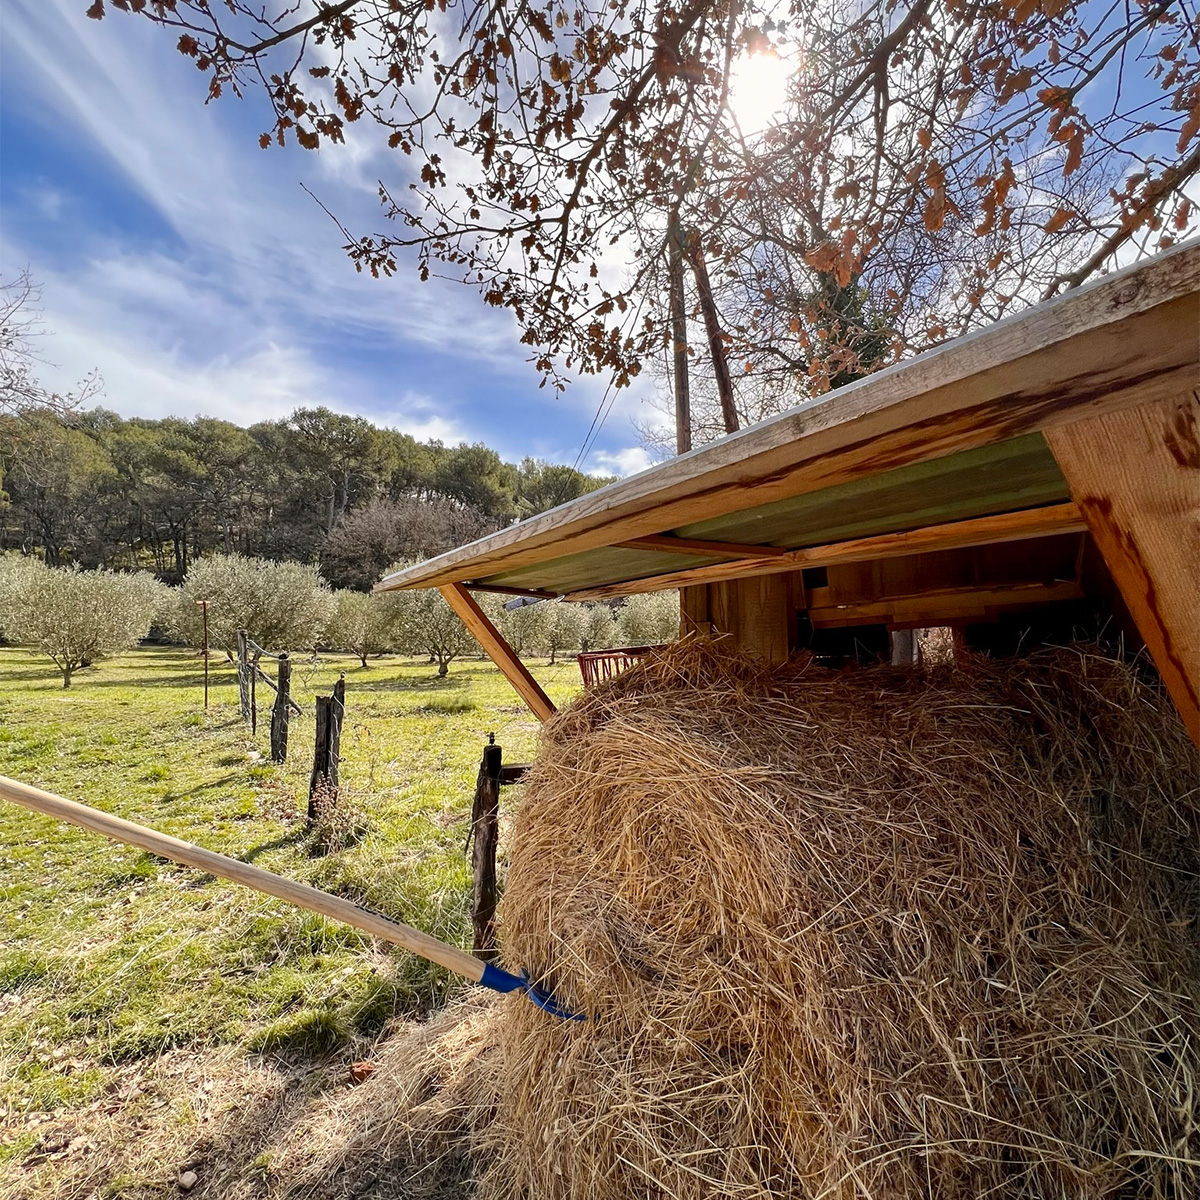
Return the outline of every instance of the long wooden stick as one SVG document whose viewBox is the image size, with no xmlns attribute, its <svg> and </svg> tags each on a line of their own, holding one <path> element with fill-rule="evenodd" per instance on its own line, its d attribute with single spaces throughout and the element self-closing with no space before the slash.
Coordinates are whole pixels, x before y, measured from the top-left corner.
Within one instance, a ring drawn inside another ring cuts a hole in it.
<svg viewBox="0 0 1200 1200">
<path fill-rule="evenodd" d="M 350 925 L 399 946 L 475 982 L 483 982 L 486 964 L 468 953 L 405 924 L 392 921 L 353 902 L 240 861 L 169 836 L 0 775 L 0 796 L 34 811 L 48 815 L 112 839 L 232 881 Z"/>
</svg>

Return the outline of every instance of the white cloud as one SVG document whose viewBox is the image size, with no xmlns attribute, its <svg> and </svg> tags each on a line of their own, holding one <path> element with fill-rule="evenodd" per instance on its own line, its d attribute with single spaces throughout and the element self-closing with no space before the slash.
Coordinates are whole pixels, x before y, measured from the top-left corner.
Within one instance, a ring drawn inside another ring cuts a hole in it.
<svg viewBox="0 0 1200 1200">
<path fill-rule="evenodd" d="M 594 475 L 613 475 L 627 476 L 646 470 L 654 463 L 647 451 L 642 446 L 632 446 L 612 452 L 600 451 L 592 456 L 596 466 L 589 469 L 587 473 Z"/>
<path fill-rule="evenodd" d="M 473 289 L 438 279 L 419 285 L 409 262 L 390 280 L 355 274 L 330 218 L 299 188 L 302 180 L 356 233 L 383 227 L 375 179 L 402 180 L 408 159 L 384 152 L 366 130 L 348 126 L 348 146 L 309 152 L 258 148 L 255 135 L 271 123 L 260 97 L 204 104 L 205 78 L 148 22 L 111 11 L 102 23 L 86 20 L 80 0 L 5 0 L 4 55 L 7 115 L 37 131 L 47 165 L 72 159 L 87 170 L 43 168 L 40 159 L 5 219 L 0 251 L 8 262 L 28 263 L 43 292 L 46 327 L 56 335 L 46 343 L 46 384 L 67 389 L 96 367 L 107 383 L 102 403 L 129 415 L 212 414 L 246 424 L 313 403 L 364 414 L 422 437 L 488 441 L 513 459 L 529 453 L 571 462 L 604 387 L 588 378 L 562 396 L 541 389 L 511 312 L 487 308 Z M 622 392 L 598 444 L 603 447 L 629 438 L 623 418 L 637 402 Z"/>
</svg>

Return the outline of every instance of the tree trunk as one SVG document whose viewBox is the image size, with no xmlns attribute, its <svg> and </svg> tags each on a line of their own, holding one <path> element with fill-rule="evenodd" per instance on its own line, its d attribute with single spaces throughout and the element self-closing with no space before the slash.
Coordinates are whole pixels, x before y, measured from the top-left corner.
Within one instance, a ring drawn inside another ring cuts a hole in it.
<svg viewBox="0 0 1200 1200">
<path fill-rule="evenodd" d="M 445 677 L 448 673 L 449 660 L 443 660 L 439 659 L 438 664 L 438 677 Z"/>
<path fill-rule="evenodd" d="M 676 423 L 676 453 L 682 454 L 691 450 L 691 424 L 686 306 L 683 283 L 683 241 L 677 209 L 671 215 L 668 237 L 669 245 L 669 299 L 671 315 L 673 354 L 673 375 Z"/>
<path fill-rule="evenodd" d="M 63 689 L 69 689 L 71 685 L 71 680 L 72 668 L 62 668 L 63 680 Z"/>
<path fill-rule="evenodd" d="M 718 388 L 726 433 L 736 432 L 740 427 L 734 401 L 732 384 L 725 352 L 723 336 L 700 241 L 694 230 L 687 239 L 687 248 L 697 286 Z"/>
</svg>

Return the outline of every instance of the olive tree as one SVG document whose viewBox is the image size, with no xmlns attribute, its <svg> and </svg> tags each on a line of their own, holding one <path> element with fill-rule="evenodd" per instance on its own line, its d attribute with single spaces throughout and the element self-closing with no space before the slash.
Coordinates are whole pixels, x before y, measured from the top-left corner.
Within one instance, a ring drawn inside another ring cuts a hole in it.
<svg viewBox="0 0 1200 1200">
<path fill-rule="evenodd" d="M 589 603 L 581 606 L 582 618 L 581 648 L 585 652 L 604 649 L 611 646 L 616 632 L 616 625 L 612 609 L 607 603 Z"/>
<path fill-rule="evenodd" d="M 334 592 L 336 607 L 325 629 L 324 641 L 338 650 L 358 655 L 363 667 L 367 667 L 367 656 L 387 650 L 392 640 L 395 615 L 395 603 L 388 603 L 387 596 L 376 596 L 348 589 L 340 589 Z"/>
<path fill-rule="evenodd" d="M 654 593 L 634 595 L 628 598 L 618 614 L 617 623 L 617 638 L 620 644 L 627 646 L 654 645 L 672 640 L 678 636 L 680 613 L 679 595 L 677 591 L 665 591 Z"/>
<path fill-rule="evenodd" d="M 63 688 L 70 688 L 73 672 L 99 658 L 133 646 L 148 633 L 151 624 L 162 603 L 163 586 L 146 573 L 118 574 L 103 570 L 54 569 L 39 565 L 13 573 L 5 587 L 6 627 L 15 641 L 31 645 L 52 659 L 63 675 Z"/>
<path fill-rule="evenodd" d="M 382 598 L 391 605 L 391 640 L 394 649 L 407 654 L 424 654 L 437 663 L 439 676 L 446 676 L 451 661 L 458 657 L 479 650 L 475 639 L 439 592 L 435 590 L 405 590 L 388 593 Z M 476 600 L 490 621 L 499 628 L 504 624 L 503 608 L 495 596 L 476 595 Z"/>
<path fill-rule="evenodd" d="M 544 601 L 539 607 L 544 610 L 533 645 L 534 649 L 547 655 L 552 665 L 560 652 L 577 652 L 580 648 L 584 630 L 584 617 L 578 606 L 559 600 L 555 601 Z"/>
<path fill-rule="evenodd" d="M 393 640 L 397 649 L 410 654 L 426 654 L 438 663 L 438 676 L 446 676 L 451 661 L 474 646 L 473 637 L 437 590 L 420 590 L 395 592 L 394 609 Z"/>
<path fill-rule="evenodd" d="M 21 587 L 36 571 L 44 569 L 42 561 L 14 552 L 0 554 L 0 638 L 15 639 L 14 629 L 15 613 L 21 602 Z"/>
<path fill-rule="evenodd" d="M 503 606 L 498 624 L 500 631 L 514 651 L 519 655 L 534 652 L 543 638 L 543 630 L 546 620 L 546 606 L 543 601 L 518 603 L 512 601 L 513 607 Z"/>
<path fill-rule="evenodd" d="M 236 650 L 236 630 L 243 629 L 263 648 L 284 650 L 313 649 L 336 611 L 337 600 L 313 567 L 293 562 L 279 562 L 236 555 L 210 555 L 191 565 L 180 590 L 172 629 L 189 645 L 201 645 L 202 621 L 198 600 L 209 599 L 209 643 L 222 648 L 232 657 Z"/>
</svg>

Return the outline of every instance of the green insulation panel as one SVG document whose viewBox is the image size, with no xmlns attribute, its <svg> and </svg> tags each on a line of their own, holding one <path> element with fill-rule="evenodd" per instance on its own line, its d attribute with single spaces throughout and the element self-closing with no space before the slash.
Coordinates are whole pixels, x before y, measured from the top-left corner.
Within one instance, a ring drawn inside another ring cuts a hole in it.
<svg viewBox="0 0 1200 1200">
<path fill-rule="evenodd" d="M 693 538 L 782 547 L 793 549 L 918 528 L 1069 501 L 1068 487 L 1041 433 L 902 467 L 870 477 L 661 532 Z M 695 555 L 601 547 L 496 574 L 478 582 L 562 593 L 663 574 L 722 560 Z"/>
</svg>

